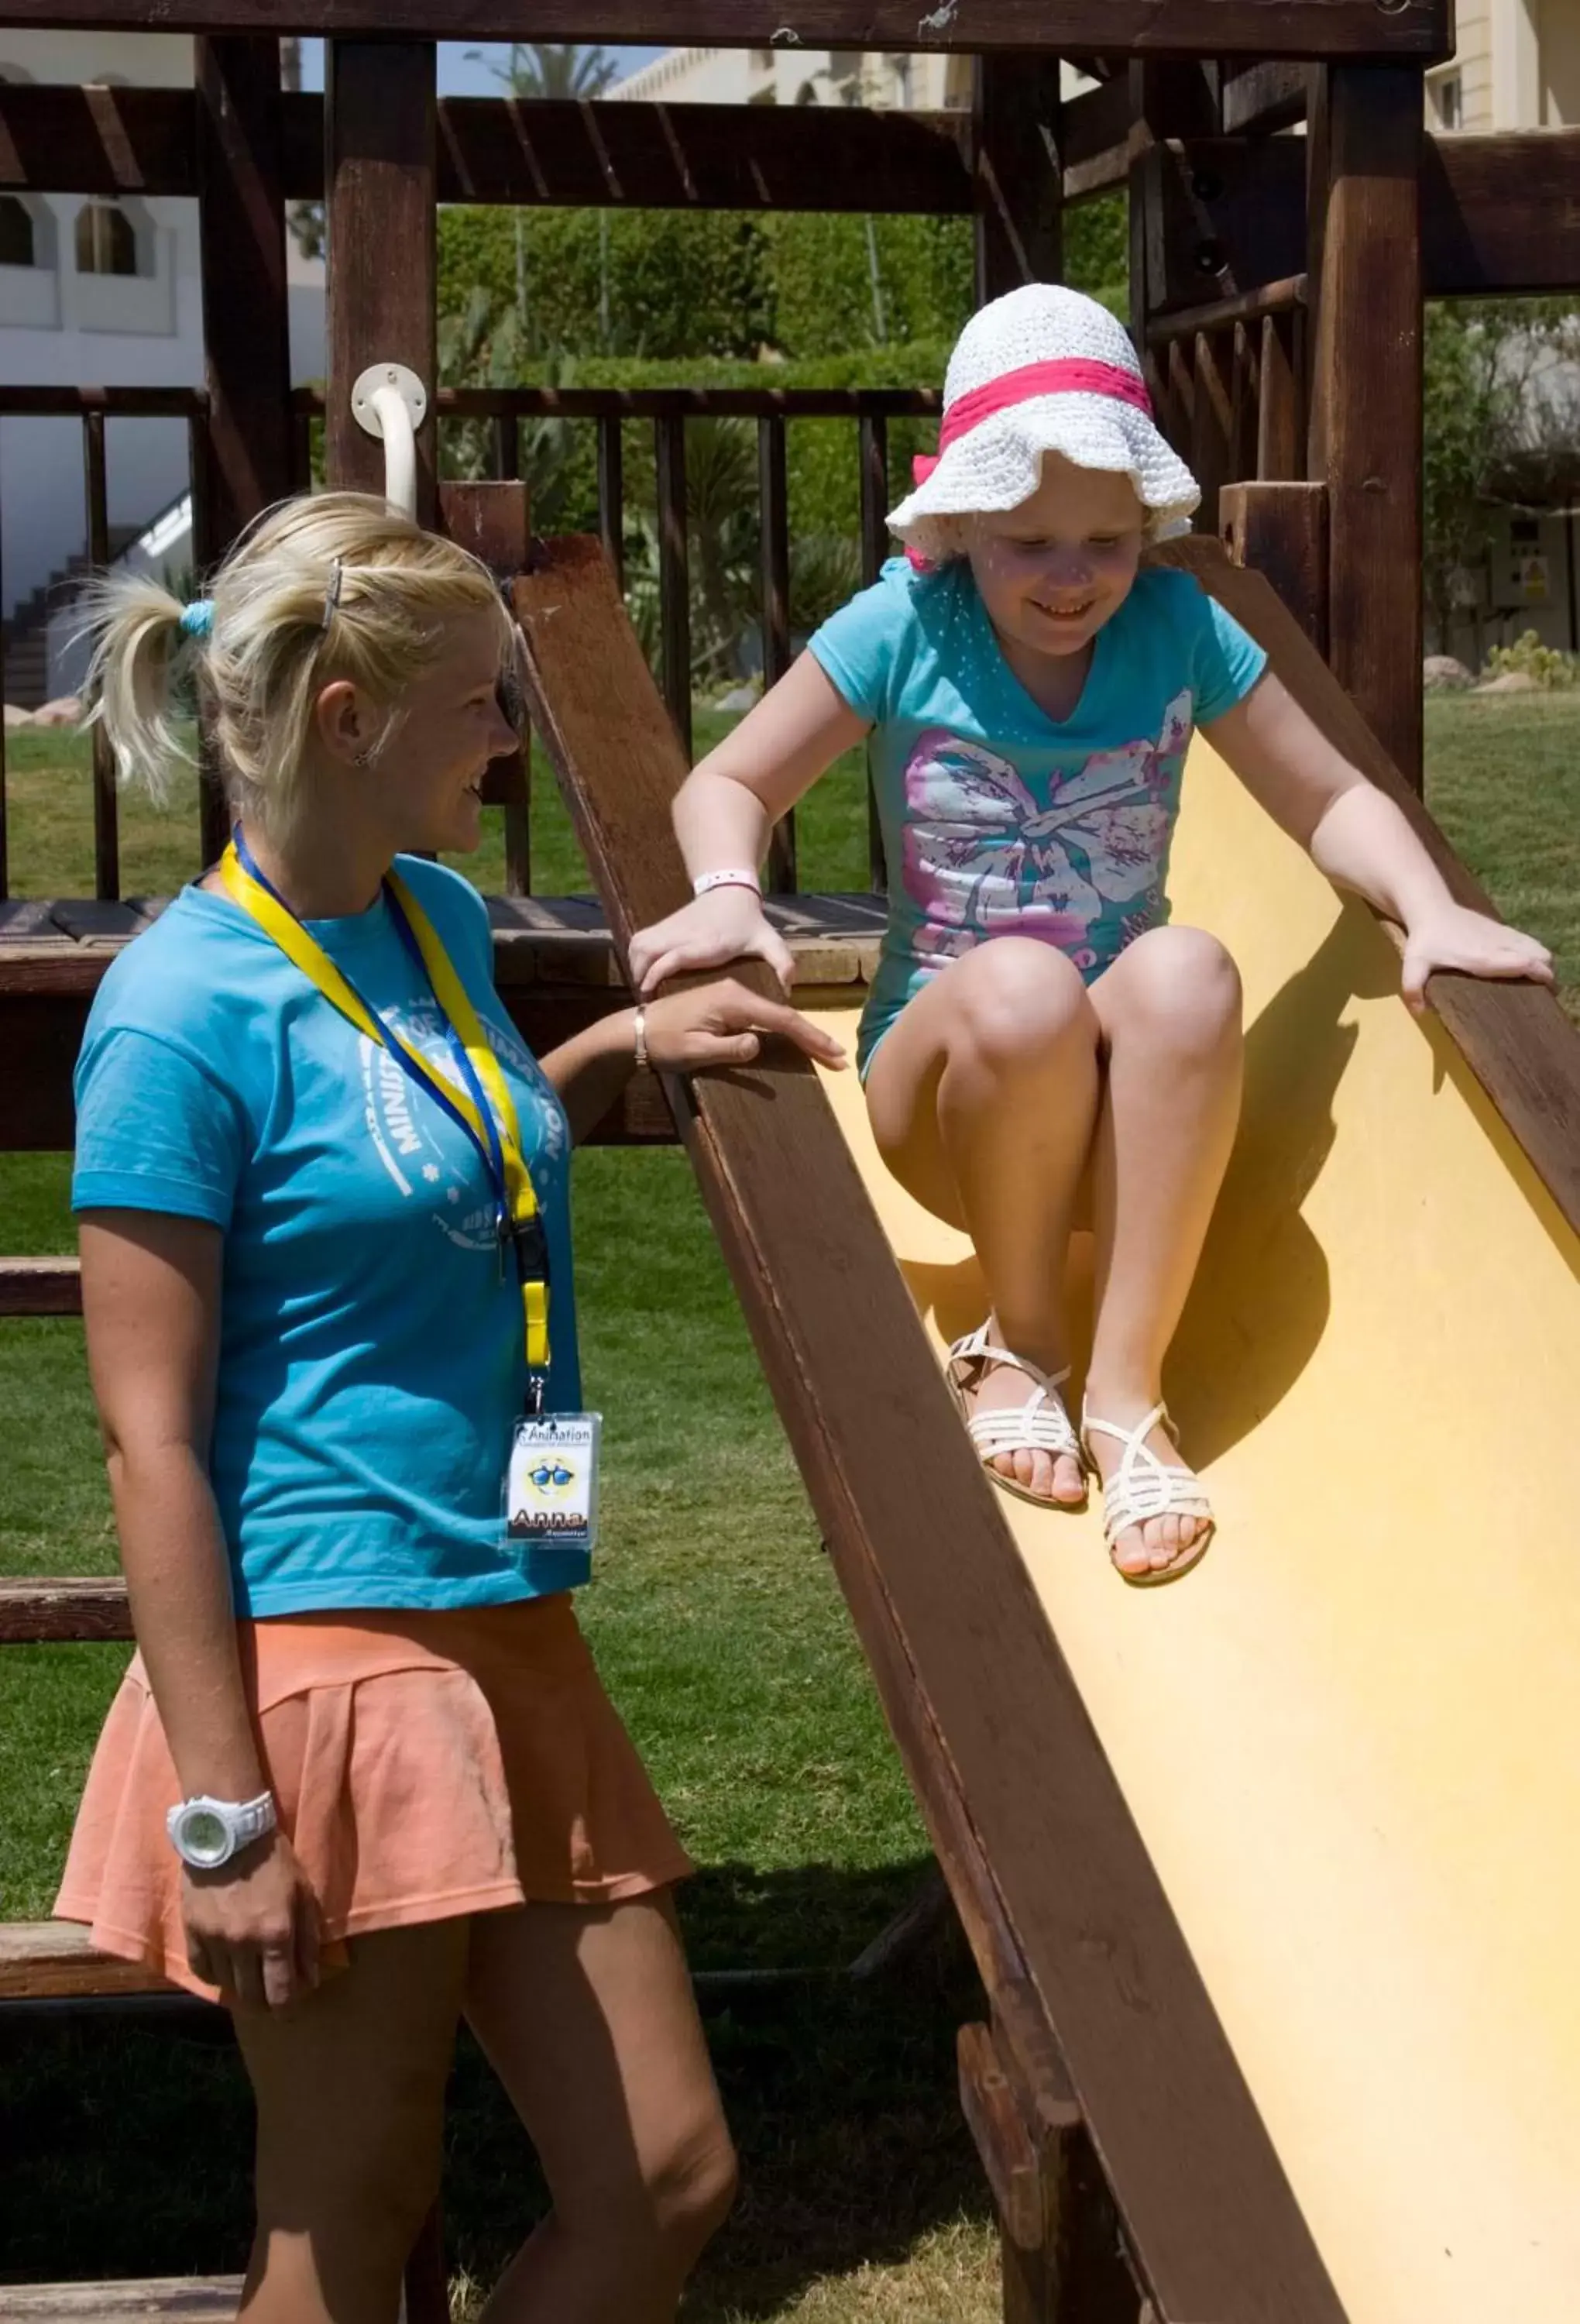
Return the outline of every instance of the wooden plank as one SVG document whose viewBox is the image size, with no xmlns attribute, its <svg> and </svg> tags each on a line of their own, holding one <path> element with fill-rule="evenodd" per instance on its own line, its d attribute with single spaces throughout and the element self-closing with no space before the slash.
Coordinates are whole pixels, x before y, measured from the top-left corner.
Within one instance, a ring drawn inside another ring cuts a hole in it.
<svg viewBox="0 0 1580 2324">
<path fill-rule="evenodd" d="M 436 425 L 431 399 L 436 383 L 436 273 L 434 154 L 435 43 L 331 41 L 326 51 L 326 169 L 328 244 L 326 462 L 331 484 L 383 494 L 384 446 L 362 431 L 351 411 L 351 390 L 359 373 L 374 362 L 407 364 L 418 375 L 430 398 L 427 420 L 418 433 L 418 516 L 431 524 L 436 510 Z"/>
<path fill-rule="evenodd" d="M 972 106 L 976 199 L 976 281 L 978 301 L 986 301 L 1029 281 L 1060 281 L 1063 275 L 1061 66 L 1056 53 L 1007 53 L 978 57 L 974 69 Z"/>
<path fill-rule="evenodd" d="M 1303 62 L 1258 62 L 1225 74 L 1222 88 L 1222 123 L 1226 134 L 1249 133 L 1266 134 L 1293 125 L 1305 117 L 1308 92 L 1308 71 Z"/>
<path fill-rule="evenodd" d="M 1194 388 L 1190 464 L 1202 492 L 1198 521 L 1203 531 L 1217 531 L 1219 493 L 1232 474 L 1233 410 L 1231 383 L 1226 357 L 1232 356 L 1232 335 L 1203 331 L 1194 336 L 1192 371 Z"/>
<path fill-rule="evenodd" d="M 1303 306 L 1307 296 L 1307 278 L 1302 272 L 1245 292 L 1156 317 L 1148 327 L 1148 343 L 1154 346 L 1166 346 L 1171 339 L 1258 322 L 1274 315 L 1287 313 Z"/>
<path fill-rule="evenodd" d="M 960 2028 L 957 2039 L 958 2081 L 962 2111 L 983 2166 L 1005 2236 L 1024 2250 L 1041 2253 L 1044 2240 L 1042 2180 L 1038 2156 L 997 2059 L 988 2026 L 975 2022 Z"/>
<path fill-rule="evenodd" d="M 291 383 L 280 126 L 279 38 L 260 38 L 198 41 L 195 54 L 196 143 L 205 346 L 205 382 L 208 401 L 206 526 L 209 554 L 223 554 L 249 522 L 291 491 L 290 395 Z"/>
<path fill-rule="evenodd" d="M 1428 296 L 1567 292 L 1580 283 L 1580 127 L 1512 134 L 1428 137 L 1424 140 L 1422 182 L 1423 275 Z"/>
<path fill-rule="evenodd" d="M 1123 73 L 1063 102 L 1060 141 L 1065 202 L 1074 202 L 1125 184 L 1128 171 L 1131 116 L 1130 95 L 1126 78 Z"/>
<path fill-rule="evenodd" d="M 76 2282 L 0 2288 L 0 2324 L 146 2324 L 146 2319 L 170 2319 L 170 2324 L 234 2324 L 243 2287 L 242 2276 L 154 2279 L 123 2282 Z"/>
<path fill-rule="evenodd" d="M 72 1641 L 126 1641 L 133 1636 L 124 1581 L 117 1576 L 85 1578 L 0 1577 L 0 1646 Z"/>
<path fill-rule="evenodd" d="M 1548 990 L 1526 982 L 1500 982 L 1444 973 L 1431 978 L 1428 996 L 1462 1055 L 1572 1228 L 1580 1233 L 1580 1036 Z M 1414 827 L 1458 902 L 1498 918 L 1496 907 L 1444 837 L 1416 792 L 1264 576 L 1230 564 L 1219 544 L 1199 538 L 1168 543 L 1150 553 L 1156 560 L 1189 570 L 1268 649 L 1276 674 L 1337 746 L 1398 805 Z"/>
<path fill-rule="evenodd" d="M 892 545 L 886 520 L 889 504 L 886 424 L 878 415 L 864 416 L 859 426 L 859 498 L 862 583 L 867 587 L 876 582 Z M 868 880 L 872 893 L 886 894 L 887 875 L 873 763 L 874 739 L 869 735 L 866 750 L 868 774 L 867 801 Z"/>
<path fill-rule="evenodd" d="M 1335 673 L 1389 753 L 1419 791 L 1421 782 L 1423 612 L 1421 589 L 1422 331 L 1419 181 L 1423 98 L 1419 75 L 1412 68 L 1343 66 L 1316 74 L 1310 134 L 1310 254 L 1308 269 L 1313 340 L 1307 475 L 1327 483 L 1329 520 L 1329 655 Z"/>
<path fill-rule="evenodd" d="M 102 899 L 115 900 L 120 891 L 118 842 L 118 792 L 113 751 L 103 722 L 95 722 L 91 736 L 96 896 Z M 99 576 L 106 572 L 110 563 L 105 415 L 102 410 L 88 410 L 82 417 L 87 547 L 90 573 Z"/>
<path fill-rule="evenodd" d="M 789 548 L 786 447 L 784 420 L 776 415 L 764 415 L 758 422 L 759 511 L 759 628 L 765 690 L 773 687 L 791 662 Z M 775 894 L 793 893 L 797 886 L 796 827 L 793 808 L 777 822 L 770 837 L 767 871 L 767 890 Z M 620 568 L 611 562 L 618 581 Z"/>
<path fill-rule="evenodd" d="M 1149 296 L 1153 312 L 1195 308 L 1213 300 L 1229 300 L 1298 277 L 1305 266 L 1305 143 L 1298 138 L 1228 138 L 1214 135 L 1167 140 L 1158 152 L 1158 226 L 1150 254 Z"/>
<path fill-rule="evenodd" d="M 783 0 L 601 0 L 596 37 L 611 44 L 769 46 L 824 47 L 920 51 L 1025 49 L 1041 44 L 1063 53 L 1147 51 L 1219 57 L 1401 57 L 1438 62 L 1453 53 L 1452 0 L 975 0 L 971 8 L 919 13 L 914 0 L 799 0 L 793 28 L 785 23 Z M 433 0 L 298 0 L 281 9 L 275 0 L 160 0 L 160 28 L 173 32 L 277 31 L 413 37 L 437 34 L 456 42 L 510 40 L 522 32 L 521 0 L 462 0 L 446 10 Z M 5 0 L 6 21 L 49 28 L 148 28 L 147 0 Z M 529 23 L 536 39 L 576 42 L 590 37 L 586 0 L 537 0 Z"/>
<path fill-rule="evenodd" d="M 1262 481 L 1303 478 L 1305 460 L 1304 383 L 1305 308 L 1263 318 L 1259 367 L 1255 475 Z"/>
<path fill-rule="evenodd" d="M 1218 530 L 1232 562 L 1264 573 L 1319 654 L 1327 651 L 1328 601 L 1327 542 L 1327 488 L 1322 482 L 1245 481 L 1230 484 L 1220 493 Z"/>
<path fill-rule="evenodd" d="M 961 112 L 756 107 L 744 122 L 740 107 L 450 97 L 436 106 L 436 161 L 439 200 L 489 205 L 969 213 L 972 207 L 969 121 Z M 125 88 L 66 88 L 0 83 L 0 189 L 188 197 L 198 190 L 194 97 L 186 90 Z M 281 106 L 284 196 L 289 202 L 321 200 L 325 191 L 323 99 L 317 92 L 288 92 Z"/>
<path fill-rule="evenodd" d="M 664 698 L 688 761 L 692 757 L 691 635 L 687 488 L 684 417 L 668 413 L 654 421 L 659 548 L 660 652 Z"/>
<path fill-rule="evenodd" d="M 528 487 L 514 476 L 494 481 L 445 481 L 439 484 L 439 513 L 442 529 L 489 567 L 501 579 L 524 567 L 528 557 L 530 530 Z M 517 750 L 491 762 L 484 773 L 482 794 L 485 805 L 504 807 L 506 821 L 506 872 L 510 894 L 525 895 L 530 889 L 530 793 L 529 740 L 525 739 Z"/>
<path fill-rule="evenodd" d="M 79 1265 L 76 1259 L 61 1257 L 0 1257 L 0 1316 L 15 1317 L 79 1314 L 81 1307 Z"/>
<path fill-rule="evenodd" d="M 1002 1975 L 990 1926 L 1005 1921 L 1095 2138 L 1157 2312 L 1171 2324 L 1338 2324 L 1341 2312 L 989 1485 L 952 1417 L 935 1359 L 815 1078 L 801 1061 L 772 1056 L 751 1073 L 699 1079 L 676 1101 L 684 1136 L 951 1892 L 988 1976 Z M 542 563 L 517 586 L 536 723 L 565 787 L 620 941 L 675 906 L 685 886 L 667 810 L 685 770 L 595 540 L 546 542 Z"/>
</svg>

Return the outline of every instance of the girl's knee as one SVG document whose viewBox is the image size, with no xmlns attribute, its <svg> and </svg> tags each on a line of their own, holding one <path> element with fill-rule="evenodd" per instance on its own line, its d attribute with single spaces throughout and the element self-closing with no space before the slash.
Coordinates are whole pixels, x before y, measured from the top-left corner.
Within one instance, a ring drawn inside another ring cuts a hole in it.
<svg viewBox="0 0 1580 2324">
<path fill-rule="evenodd" d="M 1183 1048 L 1215 1047 L 1240 1029 L 1243 998 L 1240 974 L 1231 955 L 1217 939 L 1202 929 L 1168 926 L 1142 935 L 1121 956 L 1112 1000 L 1118 1025 L 1134 1023 Z"/>
<path fill-rule="evenodd" d="M 1000 1069 L 1029 1069 L 1084 1032 L 1095 1043 L 1098 1028 L 1081 977 L 1069 960 L 1056 949 L 1030 939 L 1006 936 L 982 942 L 954 967 L 960 1032 L 978 1058 Z"/>
</svg>

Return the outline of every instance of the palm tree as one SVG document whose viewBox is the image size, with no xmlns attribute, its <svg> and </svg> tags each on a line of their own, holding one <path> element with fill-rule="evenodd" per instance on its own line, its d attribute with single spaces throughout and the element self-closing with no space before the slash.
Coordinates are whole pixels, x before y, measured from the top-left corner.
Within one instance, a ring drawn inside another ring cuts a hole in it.
<svg viewBox="0 0 1580 2324">
<path fill-rule="evenodd" d="M 599 97 L 619 74 L 619 64 L 601 47 L 584 47 L 573 43 L 510 42 L 505 64 L 492 63 L 491 69 L 512 97 L 528 99 L 588 100 Z M 467 52 L 475 60 L 480 51 Z"/>
</svg>

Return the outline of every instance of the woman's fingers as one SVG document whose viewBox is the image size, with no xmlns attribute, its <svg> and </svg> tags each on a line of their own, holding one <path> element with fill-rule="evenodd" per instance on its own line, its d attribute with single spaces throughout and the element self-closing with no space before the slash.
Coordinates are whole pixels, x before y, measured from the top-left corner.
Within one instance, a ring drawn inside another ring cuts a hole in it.
<svg viewBox="0 0 1580 2324">
<path fill-rule="evenodd" d="M 748 1002 L 755 1025 L 788 1040 L 806 1055 L 831 1065 L 844 1065 L 848 1056 L 842 1045 L 831 1034 L 786 1004 L 749 997 Z"/>
</svg>

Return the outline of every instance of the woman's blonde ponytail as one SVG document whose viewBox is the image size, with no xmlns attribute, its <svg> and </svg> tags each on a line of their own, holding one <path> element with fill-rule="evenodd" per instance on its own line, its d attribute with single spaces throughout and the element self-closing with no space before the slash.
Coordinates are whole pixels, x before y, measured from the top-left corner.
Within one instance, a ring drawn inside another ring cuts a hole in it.
<svg viewBox="0 0 1580 2324">
<path fill-rule="evenodd" d="M 87 614 L 83 632 L 91 642 L 91 655 L 83 690 L 87 707 L 86 724 L 102 724 L 110 741 L 120 781 L 142 785 L 159 802 L 165 798 L 173 770 L 193 763 L 193 755 L 177 715 L 173 690 L 180 661 L 191 659 L 193 641 L 183 629 L 184 606 L 167 588 L 149 576 L 110 576 L 91 584 L 79 602 Z"/>
</svg>

